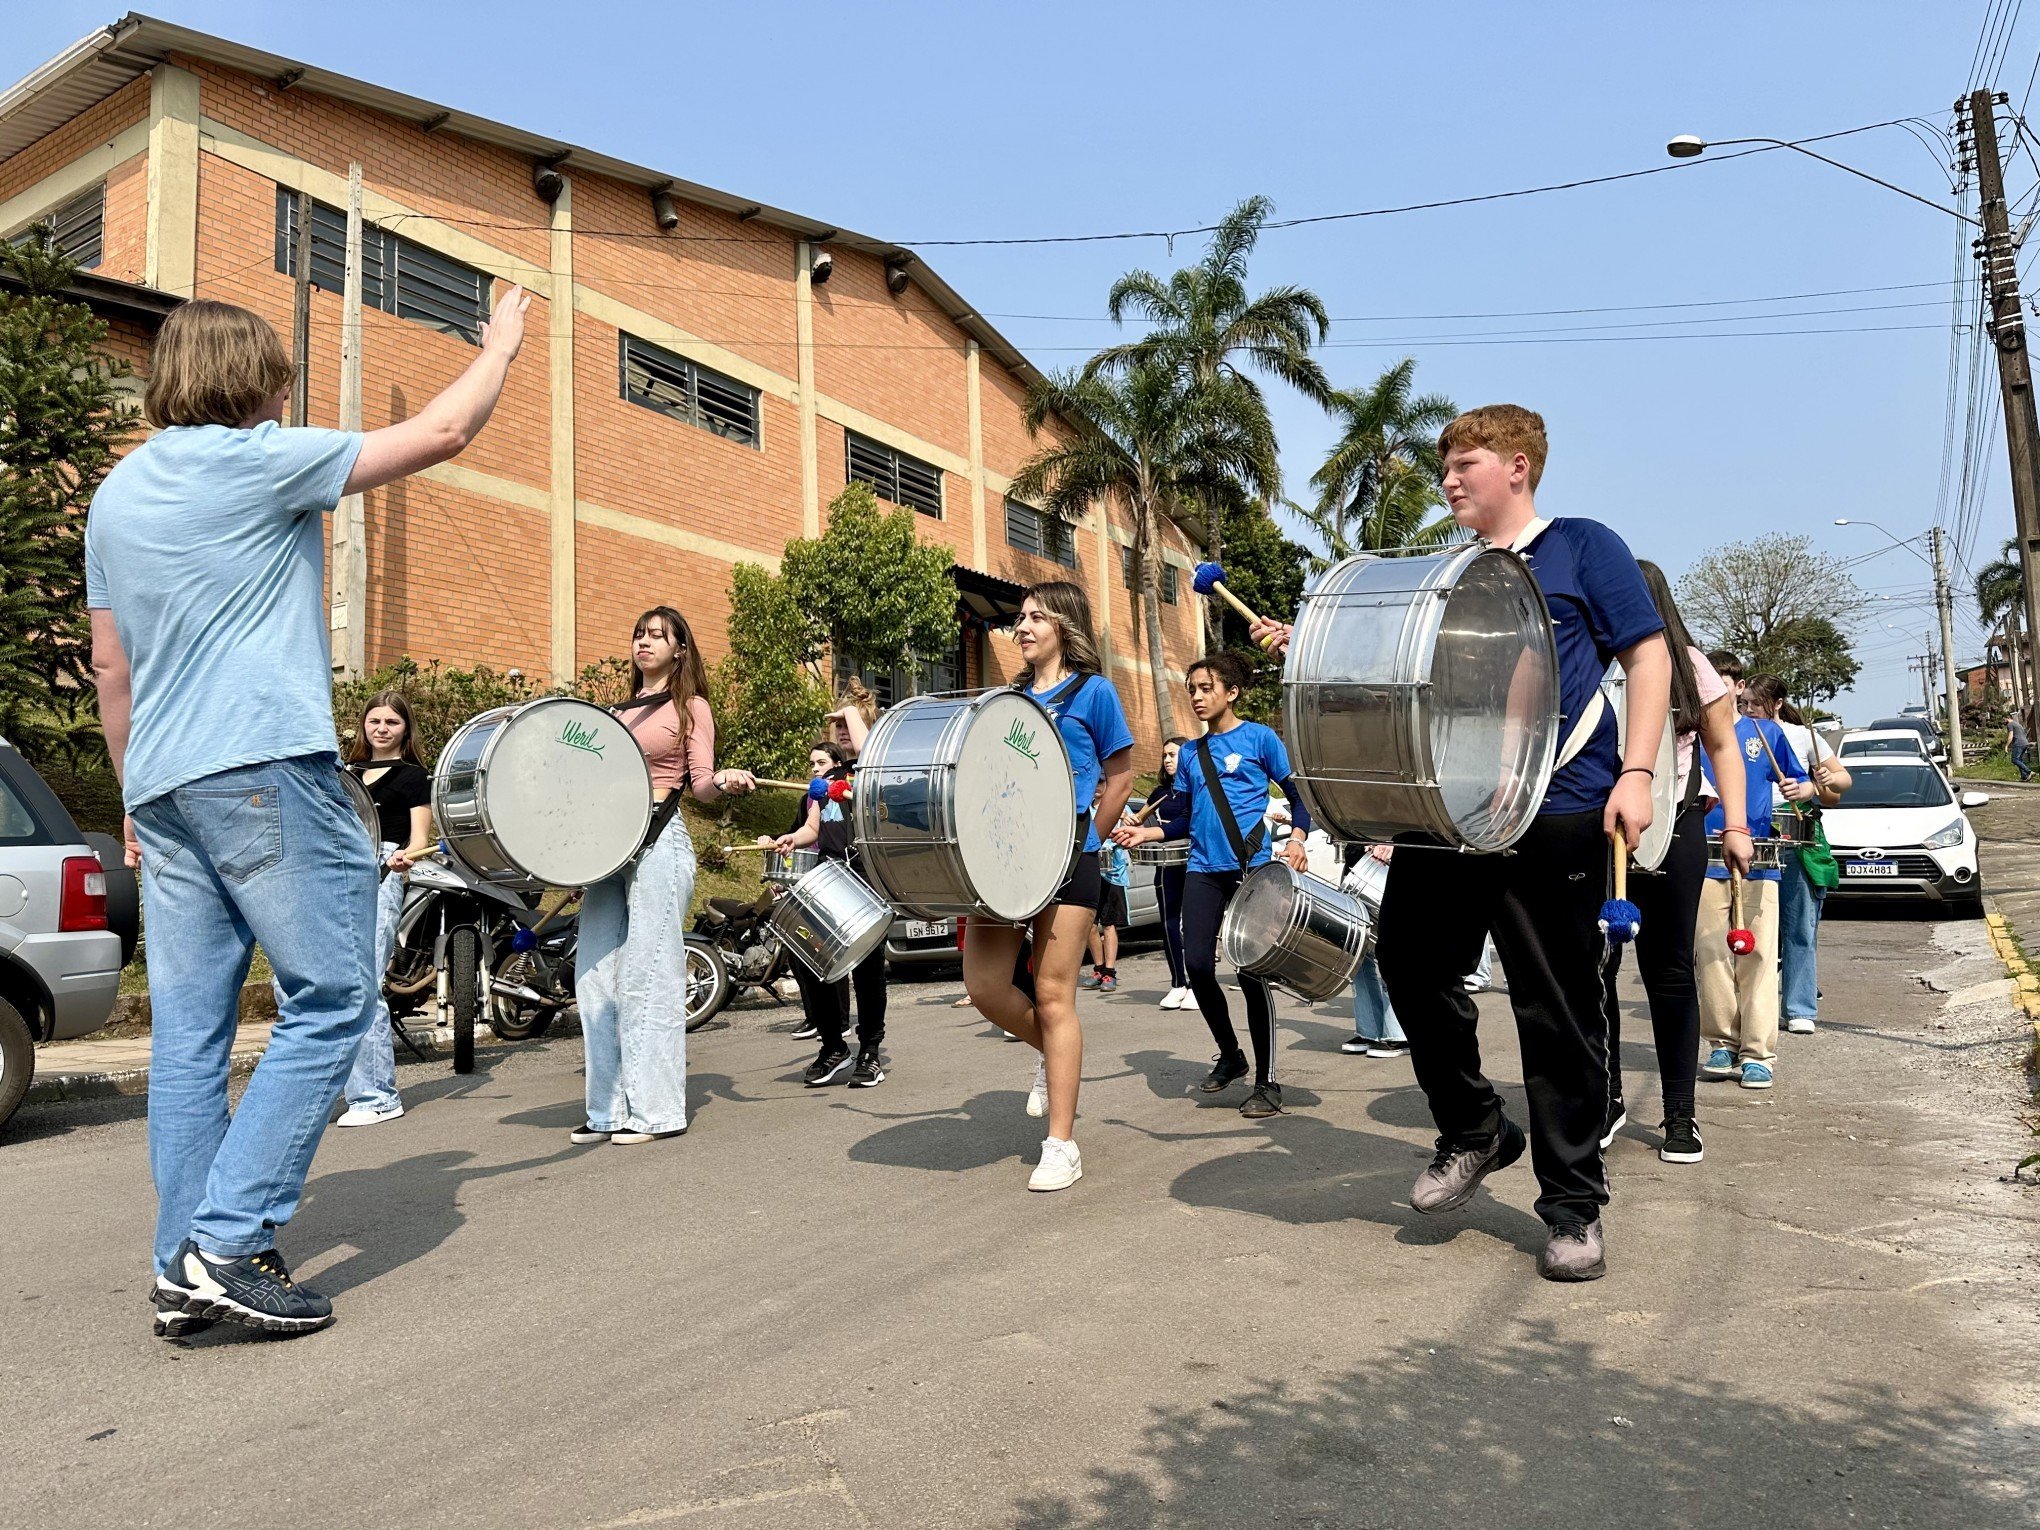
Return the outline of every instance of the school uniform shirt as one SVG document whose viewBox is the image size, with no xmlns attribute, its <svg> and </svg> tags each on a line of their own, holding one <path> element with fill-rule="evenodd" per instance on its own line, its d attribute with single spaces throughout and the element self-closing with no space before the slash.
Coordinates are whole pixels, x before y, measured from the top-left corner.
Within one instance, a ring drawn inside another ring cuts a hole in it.
<svg viewBox="0 0 2040 1530">
<path fill-rule="evenodd" d="M 1124 889 L 1130 888 L 1131 876 L 1131 860 L 1126 850 L 1114 844 L 1104 843 L 1100 851 L 1100 876 L 1105 883 Z"/>
<path fill-rule="evenodd" d="M 1084 851 L 1097 852 L 1101 842 L 1092 809 L 1102 780 L 1104 760 L 1132 746 L 1134 741 L 1114 685 L 1095 673 L 1079 673 L 1067 677 L 1047 690 L 1028 693 L 1052 715 L 1072 761 L 1076 810 L 1089 819 Z"/>
<path fill-rule="evenodd" d="M 1556 517 L 1539 528 L 1533 521 L 1514 546 L 1531 568 L 1545 596 L 1557 649 L 1561 716 L 1559 734 L 1561 745 L 1590 703 L 1615 656 L 1664 628 L 1632 553 L 1619 535 L 1595 520 Z M 1607 707 L 1588 744 L 1553 777 L 1540 811 L 1557 814 L 1599 811 L 1606 806 L 1621 767 L 1614 709 Z"/>
<path fill-rule="evenodd" d="M 1242 839 L 1251 842 L 1268 809 L 1271 787 L 1280 787 L 1289 798 L 1296 825 L 1308 831 L 1309 819 L 1290 781 L 1291 763 L 1281 738 L 1262 723 L 1243 721 L 1224 733 L 1208 734 L 1181 746 L 1175 790 L 1189 802 L 1190 872 L 1228 872 L 1242 869 L 1218 806 L 1209 791 L 1200 754 L 1208 750 Z M 1267 862 L 1273 854 L 1272 836 L 1264 831 L 1244 870 Z"/>
<path fill-rule="evenodd" d="M 1823 760 L 1833 755 L 1833 750 L 1817 738 L 1810 726 L 1779 721 L 1777 725 L 1790 743 L 1800 762 L 1809 772 Z M 1781 789 L 1774 777 L 1772 781 L 1772 800 L 1774 810 L 1782 808 L 1786 802 Z"/>
<path fill-rule="evenodd" d="M 1753 837 L 1763 839 L 1773 836 L 1772 797 L 1768 787 L 1776 778 L 1770 759 L 1775 755 L 1778 769 L 1788 780 L 1803 781 L 1809 779 L 1783 730 L 1773 721 L 1741 717 L 1736 724 L 1736 735 L 1746 774 L 1748 827 Z M 1711 837 L 1719 837 L 1725 825 L 1725 814 L 1717 797 L 1705 819 L 1705 832 Z M 1751 870 L 1749 880 L 1780 881 L 1779 869 Z M 1709 864 L 1709 878 L 1727 878 L 1726 868 Z M 1713 778 L 1713 762 L 1703 754 L 1702 768 L 1711 782 Z"/>
<path fill-rule="evenodd" d="M 349 767 L 364 784 L 377 810 L 380 840 L 402 847 L 411 843 L 411 813 L 414 808 L 431 806 L 431 777 L 422 767 L 403 760 L 393 762 L 362 761 Z M 378 769 L 383 772 L 372 781 L 367 779 L 368 774 Z"/>
</svg>

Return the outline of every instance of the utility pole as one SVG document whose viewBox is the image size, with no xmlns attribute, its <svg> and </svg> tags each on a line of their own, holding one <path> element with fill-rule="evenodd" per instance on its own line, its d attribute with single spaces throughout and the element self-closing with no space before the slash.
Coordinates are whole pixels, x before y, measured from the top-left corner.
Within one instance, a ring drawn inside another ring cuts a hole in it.
<svg viewBox="0 0 2040 1530">
<path fill-rule="evenodd" d="M 331 562 L 332 595 L 329 625 L 332 666 L 347 679 L 356 678 L 365 671 L 365 599 L 366 565 L 364 498 L 359 493 L 344 496 L 334 511 L 332 530 L 333 556 Z M 361 165 L 350 163 L 342 310 L 339 392 L 339 428 L 357 432 L 362 428 L 362 373 L 363 224 Z"/>
<path fill-rule="evenodd" d="M 310 335 L 311 256 L 312 248 L 310 194 L 300 190 L 295 200 L 295 226 L 293 244 L 293 262 L 295 277 L 293 312 L 293 374 L 291 412 L 291 424 L 302 427 L 308 424 L 308 398 Z"/>
<path fill-rule="evenodd" d="M 1946 737 L 1952 768 L 1959 770 L 1963 763 L 1958 668 L 1954 648 L 1952 598 L 1946 570 L 1943 528 L 1936 524 L 1929 531 L 1935 587 L 1935 598 L 1939 619 L 1947 716 Z"/>
<path fill-rule="evenodd" d="M 1908 670 L 1918 673 L 1921 682 L 1923 702 L 1930 715 L 1932 710 L 1932 700 L 1931 677 L 1932 663 L 1931 654 L 1908 656 L 1907 663 Z"/>
<path fill-rule="evenodd" d="M 1984 232 L 1975 244 L 1991 304 L 1987 324 L 1997 351 L 2023 592 L 2025 630 L 2040 640 L 2040 413 L 2036 413 L 2030 354 L 2027 350 L 2016 264 L 2017 246 L 2010 231 L 1994 113 L 1996 104 L 2008 98 L 1980 89 L 1956 106 L 1958 136 L 1973 150 L 1978 182 L 1979 212 Z"/>
</svg>

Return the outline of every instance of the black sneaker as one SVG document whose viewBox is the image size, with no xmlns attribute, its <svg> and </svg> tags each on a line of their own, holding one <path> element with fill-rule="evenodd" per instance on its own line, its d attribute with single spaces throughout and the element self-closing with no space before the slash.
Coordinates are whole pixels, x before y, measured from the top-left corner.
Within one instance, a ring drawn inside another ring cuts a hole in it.
<svg viewBox="0 0 2040 1530">
<path fill-rule="evenodd" d="M 307 1334 L 330 1325 L 334 1319 L 330 1299 L 296 1284 L 275 1249 L 224 1261 L 212 1260 L 187 1239 L 175 1261 L 183 1281 L 191 1291 L 186 1307 L 186 1315 L 236 1322 L 273 1335 Z"/>
<path fill-rule="evenodd" d="M 1236 1052 L 1229 1055 L 1221 1053 L 1215 1060 L 1210 1074 L 1197 1086 L 1203 1093 L 1214 1094 L 1221 1092 L 1231 1084 L 1247 1074 L 1249 1065 L 1243 1052 Z"/>
<path fill-rule="evenodd" d="M 1241 1116 L 1254 1119 L 1265 1118 L 1282 1112 L 1280 1084 L 1271 1083 L 1257 1084 L 1239 1108 Z"/>
<path fill-rule="evenodd" d="M 850 1055 L 845 1048 L 825 1046 L 814 1061 L 808 1066 L 803 1075 L 805 1085 L 810 1088 L 827 1086 L 852 1065 Z"/>
<path fill-rule="evenodd" d="M 609 1130 L 594 1128 L 591 1123 L 586 1123 L 570 1131 L 570 1143 L 577 1145 L 586 1145 L 606 1143 L 610 1141 L 614 1133 Z"/>
<path fill-rule="evenodd" d="M 1609 1101 L 1604 1127 L 1599 1146 L 1604 1152 L 1608 1149 L 1623 1126 L 1627 1124 L 1626 1106 L 1620 1098 Z"/>
<path fill-rule="evenodd" d="M 1350 1055 L 1365 1055 L 1374 1043 L 1369 1038 L 1356 1034 L 1341 1043 L 1340 1048 L 1341 1052 Z"/>
<path fill-rule="evenodd" d="M 818 1027 L 811 1021 L 804 1020 L 792 1033 L 792 1039 L 799 1041 L 818 1039 L 819 1034 Z"/>
<path fill-rule="evenodd" d="M 1663 1125 L 1663 1142 L 1659 1151 L 1660 1160 L 1673 1163 L 1699 1163 L 1703 1157 L 1703 1146 L 1695 1118 L 1691 1116 L 1674 1116 L 1666 1119 Z"/>
<path fill-rule="evenodd" d="M 874 1087 L 885 1079 L 886 1073 L 876 1049 L 864 1049 L 859 1052 L 849 1080 L 849 1086 L 853 1088 L 865 1088 Z"/>
<path fill-rule="evenodd" d="M 185 1309 L 195 1291 L 181 1279 L 182 1252 L 181 1248 L 170 1270 L 157 1274 L 150 1298 L 154 1310 L 153 1331 L 157 1338 L 176 1340 L 212 1327 L 212 1319 L 194 1315 Z"/>
<path fill-rule="evenodd" d="M 1435 1157 L 1413 1184 L 1410 1199 L 1413 1210 L 1430 1215 L 1455 1210 L 1467 1204 L 1486 1176 L 1515 1162 L 1524 1152 L 1528 1141 L 1522 1129 L 1504 1115 L 1495 1134 L 1488 1139 L 1457 1143 L 1442 1137 L 1438 1139 Z"/>
</svg>

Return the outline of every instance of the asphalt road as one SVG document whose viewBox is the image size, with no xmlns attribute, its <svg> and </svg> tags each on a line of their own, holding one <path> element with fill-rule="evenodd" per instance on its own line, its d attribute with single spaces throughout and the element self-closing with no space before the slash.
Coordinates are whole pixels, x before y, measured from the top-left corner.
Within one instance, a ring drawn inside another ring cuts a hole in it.
<svg viewBox="0 0 2040 1530">
<path fill-rule="evenodd" d="M 28 1108 L 0 1144 L 0 1524 L 36 1527 L 249 1524 L 778 1527 L 909 1526 L 2022 1526 L 2040 1452 L 2040 1201 L 2006 1176 L 2026 1144 L 2016 1120 L 2022 1035 L 1979 927 L 1883 917 L 1830 924 L 1822 1033 L 1783 1039 L 1778 1088 L 1765 1095 L 1703 1084 L 1704 1165 L 1662 1165 L 1652 1129 L 1632 1125 L 1613 1150 L 1609 1278 L 1580 1288 L 1540 1283 L 1527 1163 L 1456 1218 L 1417 1217 L 1404 1199 L 1432 1135 L 1407 1065 L 1340 1056 L 1341 1016 L 1281 1003 L 1288 1115 L 1258 1124 L 1190 1092 L 1209 1052 L 1196 1017 L 1157 1010 L 1159 961 L 1132 959 L 1121 994 L 1087 999 L 1082 1184 L 1052 1197 L 1023 1189 L 1041 1126 L 1021 1113 L 1031 1055 L 990 1035 L 941 982 L 896 989 L 888 1082 L 873 1092 L 800 1088 L 807 1051 L 769 1011 L 695 1037 L 692 1132 L 647 1148 L 570 1148 L 564 1133 L 581 1117 L 578 1041 L 490 1049 L 472 1078 L 407 1064 L 405 1119 L 328 1137 L 285 1249 L 304 1278 L 335 1295 L 340 1323 L 289 1343 L 219 1330 L 175 1346 L 148 1336 L 149 1185 L 139 1101 Z M 1624 1053 L 1632 1101 L 1654 1099 L 1654 1062 L 1636 1004 Z M 1517 1077 L 1503 996 L 1483 1000 L 1496 1073 Z"/>
</svg>

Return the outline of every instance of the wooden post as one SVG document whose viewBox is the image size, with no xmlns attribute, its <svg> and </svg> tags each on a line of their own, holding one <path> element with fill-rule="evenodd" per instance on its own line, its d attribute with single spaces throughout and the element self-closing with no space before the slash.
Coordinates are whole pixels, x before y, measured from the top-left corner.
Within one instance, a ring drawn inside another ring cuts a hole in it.
<svg viewBox="0 0 2040 1530">
<path fill-rule="evenodd" d="M 293 262 L 295 278 L 293 309 L 293 371 L 291 424 L 301 427 L 308 424 L 309 334 L 312 246 L 311 220 L 312 206 L 308 192 L 301 189 L 295 199 L 295 226 L 293 246 Z"/>
<path fill-rule="evenodd" d="M 345 678 L 357 678 L 366 668 L 365 594 L 366 566 L 364 497 L 359 493 L 343 497 L 333 516 L 332 603 L 330 613 L 331 663 Z M 342 430 L 360 431 L 362 419 L 362 348 L 363 229 L 361 165 L 350 163 L 341 338 L 339 393 L 339 425 Z"/>
</svg>

